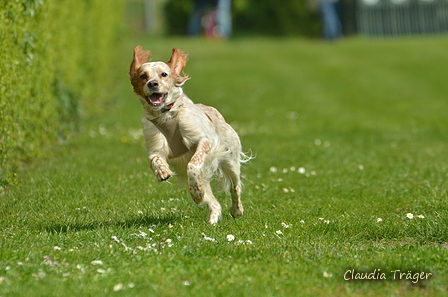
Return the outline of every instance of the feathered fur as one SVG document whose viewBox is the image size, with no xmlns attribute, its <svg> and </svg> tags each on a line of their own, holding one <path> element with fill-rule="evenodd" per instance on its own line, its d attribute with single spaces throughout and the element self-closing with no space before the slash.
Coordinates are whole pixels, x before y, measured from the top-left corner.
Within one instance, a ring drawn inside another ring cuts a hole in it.
<svg viewBox="0 0 448 297">
<path fill-rule="evenodd" d="M 188 55 L 179 49 L 173 48 L 171 57 L 168 63 L 160 62 L 148 62 L 149 51 L 145 51 L 138 45 L 134 50 L 134 56 L 129 73 L 131 83 L 145 111 L 142 120 L 143 127 L 148 153 L 148 160 L 158 180 L 165 181 L 174 175 L 169 166 L 171 165 L 179 177 L 187 181 L 190 193 L 196 204 L 207 204 L 209 211 L 209 222 L 213 224 L 218 222 L 221 217 L 221 206 L 212 192 L 210 182 L 214 177 L 221 184 L 224 189 L 230 192 L 232 200 L 230 212 L 233 217 L 239 217 L 243 215 L 243 207 L 241 201 L 241 188 L 240 171 L 241 163 L 248 161 L 249 157 L 242 153 L 240 139 L 235 131 L 215 108 L 199 104 L 195 104 L 183 93 L 182 86 L 190 77 L 181 75 L 186 64 Z"/>
</svg>

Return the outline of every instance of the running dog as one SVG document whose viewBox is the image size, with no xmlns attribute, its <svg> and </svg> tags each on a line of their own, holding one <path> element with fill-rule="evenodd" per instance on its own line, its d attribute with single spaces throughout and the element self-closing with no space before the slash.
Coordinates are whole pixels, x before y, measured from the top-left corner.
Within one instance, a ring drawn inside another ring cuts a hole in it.
<svg viewBox="0 0 448 297">
<path fill-rule="evenodd" d="M 169 166 L 173 168 L 178 176 L 186 180 L 193 200 L 198 205 L 206 204 L 209 212 L 208 222 L 215 225 L 222 217 L 221 205 L 213 194 L 210 183 L 214 176 L 225 190 L 230 191 L 231 197 L 230 214 L 235 218 L 243 215 L 243 206 L 241 202 L 241 191 L 240 168 L 242 163 L 251 159 L 242 153 L 240 139 L 235 131 L 215 108 L 199 104 L 195 104 L 184 93 L 182 87 L 190 77 L 183 75 L 183 70 L 186 64 L 188 55 L 181 50 L 173 48 L 169 62 L 148 62 L 150 51 L 143 50 L 141 46 L 137 46 L 134 50 L 133 60 L 130 66 L 129 75 L 132 86 L 144 110 L 142 122 L 148 155 L 148 161 L 158 180 L 165 181 L 174 175 Z"/>
</svg>

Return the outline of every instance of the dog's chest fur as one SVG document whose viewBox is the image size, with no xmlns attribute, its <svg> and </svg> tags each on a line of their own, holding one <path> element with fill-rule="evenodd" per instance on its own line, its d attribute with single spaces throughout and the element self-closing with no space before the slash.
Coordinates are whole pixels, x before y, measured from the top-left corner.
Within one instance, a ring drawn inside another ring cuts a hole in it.
<svg viewBox="0 0 448 297">
<path fill-rule="evenodd" d="M 166 121 L 160 122 L 158 118 L 151 120 L 151 121 L 160 131 L 165 137 L 171 150 L 170 158 L 176 158 L 188 152 L 189 150 L 185 145 L 182 140 L 182 136 L 180 132 L 178 112 L 176 112 L 173 117 Z"/>
</svg>

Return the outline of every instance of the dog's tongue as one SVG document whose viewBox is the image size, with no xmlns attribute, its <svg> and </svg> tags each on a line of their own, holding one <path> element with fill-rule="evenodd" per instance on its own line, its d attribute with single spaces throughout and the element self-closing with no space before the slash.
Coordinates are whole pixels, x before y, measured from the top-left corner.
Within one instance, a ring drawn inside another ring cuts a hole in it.
<svg viewBox="0 0 448 297">
<path fill-rule="evenodd" d="M 153 93 L 154 94 L 150 95 L 150 99 L 151 103 L 155 104 L 160 103 L 162 103 L 163 98 L 163 94 Z"/>
</svg>

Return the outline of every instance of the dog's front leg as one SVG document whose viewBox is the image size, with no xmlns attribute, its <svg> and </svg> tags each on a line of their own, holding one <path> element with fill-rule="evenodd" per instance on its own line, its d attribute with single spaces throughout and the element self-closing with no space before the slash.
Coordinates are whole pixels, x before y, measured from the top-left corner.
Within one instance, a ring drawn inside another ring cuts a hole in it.
<svg viewBox="0 0 448 297">
<path fill-rule="evenodd" d="M 148 120 L 144 117 L 142 117 L 143 130 L 145 138 L 146 145 L 148 153 L 148 160 L 150 165 L 158 180 L 159 181 L 165 181 L 170 178 L 173 174 L 169 167 L 167 161 L 167 157 L 169 153 L 169 148 L 166 139 L 157 127 L 156 127 Z"/>
<path fill-rule="evenodd" d="M 165 181 L 169 179 L 173 174 L 164 158 L 157 154 L 150 154 L 148 159 L 151 167 L 155 174 L 159 182 L 164 181 Z"/>
<path fill-rule="evenodd" d="M 187 166 L 188 184 L 190 193 L 195 203 L 199 205 L 204 203 L 207 204 L 209 212 L 209 223 L 215 224 L 221 219 L 221 206 L 213 194 L 211 189 L 210 182 L 211 176 L 206 175 L 211 173 L 207 172 L 207 157 L 210 153 L 211 149 L 211 141 L 205 138 L 199 141 L 196 151 Z"/>
</svg>

